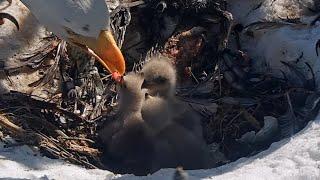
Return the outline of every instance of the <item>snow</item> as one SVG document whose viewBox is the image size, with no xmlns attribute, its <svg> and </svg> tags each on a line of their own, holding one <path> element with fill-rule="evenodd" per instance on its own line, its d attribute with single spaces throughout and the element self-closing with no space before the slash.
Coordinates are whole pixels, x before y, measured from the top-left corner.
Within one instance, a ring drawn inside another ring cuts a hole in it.
<svg viewBox="0 0 320 180">
<path fill-rule="evenodd" d="M 243 40 L 249 42 L 250 46 L 246 46 L 245 48 L 249 53 L 253 59 L 261 59 L 261 61 L 255 63 L 255 71 L 263 71 L 268 70 L 274 73 L 280 72 L 279 69 L 286 71 L 285 66 L 279 61 L 284 61 L 289 62 L 296 61 L 303 53 L 303 55 L 298 64 L 304 69 L 304 73 L 311 78 L 311 74 L 305 63 L 305 62 L 309 63 L 313 70 L 317 78 L 316 79 L 317 84 L 319 84 L 320 62 L 320 57 L 318 57 L 316 53 L 315 47 L 316 42 L 320 39 L 320 32 L 319 25 L 311 28 L 303 27 L 289 27 L 288 26 L 266 31 L 262 36 L 257 38 L 253 40 Z M 255 46 L 251 45 L 255 44 Z"/>
<path fill-rule="evenodd" d="M 309 0 L 277 0 L 253 1 L 243 0 L 239 1 L 235 0 L 228 0 L 234 5 L 230 8 L 233 13 L 236 23 L 240 23 L 244 25 L 259 21 L 278 21 L 279 18 L 286 19 L 287 17 L 292 18 L 297 18 L 301 17 L 303 24 L 295 25 L 290 25 L 260 30 L 255 32 L 254 39 L 243 35 L 241 38 L 241 43 L 245 52 L 248 52 L 249 56 L 255 60 L 254 65 L 256 71 L 263 72 L 268 71 L 271 73 L 282 76 L 280 69 L 288 73 L 288 69 L 280 61 L 290 62 L 295 61 L 303 54 L 298 65 L 303 68 L 305 75 L 311 78 L 311 74 L 305 63 L 308 63 L 312 68 L 316 76 L 316 81 L 318 85 L 320 81 L 320 58 L 316 53 L 316 44 L 320 37 L 320 32 L 319 25 L 311 26 L 309 24 L 316 16 L 308 16 L 304 15 L 305 8 L 300 4 L 306 4 L 310 3 Z M 263 2 L 260 8 L 253 11 L 252 9 L 257 6 L 262 2 Z"/>
<path fill-rule="evenodd" d="M 13 23 L 5 19 L 5 23 L 0 26 L 0 62 L 3 60 L 5 67 L 17 67 L 21 62 L 17 59 L 24 56 L 24 53 L 34 51 L 39 48 L 43 45 L 42 38 L 47 36 L 49 34 L 44 27 L 40 25 L 37 21 L 25 6 L 23 6 L 21 2 L 17 0 L 13 0 L 12 5 L 8 8 L 0 11 L 5 12 L 10 14 L 16 18 L 20 26 L 20 31 L 17 30 Z M 27 92 L 31 89 L 27 85 L 31 83 L 39 76 L 37 72 L 29 73 L 31 72 L 24 72 L 17 74 L 10 74 L 10 80 L 7 77 L 4 77 L 4 73 L 0 69 L 0 94 L 9 90 L 18 90 L 22 92 Z M 5 0 L 0 0 L 0 10 L 9 3 Z M 15 83 L 9 82 L 14 81 Z"/>
<path fill-rule="evenodd" d="M 305 25 L 294 25 L 277 27 L 256 32 L 254 39 L 246 37 L 242 37 L 241 41 L 244 47 L 242 48 L 256 61 L 255 66 L 257 71 L 262 71 L 267 70 L 271 72 L 276 73 L 278 69 L 286 70 L 279 61 L 295 61 L 303 53 L 300 64 L 305 70 L 305 74 L 310 75 L 305 65 L 305 62 L 309 63 L 315 72 L 318 85 L 320 81 L 320 60 L 315 51 L 315 45 L 320 36 L 320 31 L 319 24 L 312 26 L 308 25 L 315 15 L 308 14 L 302 4 L 312 5 L 313 0 L 227 0 L 234 5 L 230 8 L 234 16 L 236 23 L 241 23 L 245 25 L 260 20 L 276 20 L 287 17 L 294 18 L 300 17 Z M 191 179 L 288 179 L 293 180 L 316 179 L 320 179 L 320 114 L 315 121 L 310 123 L 302 131 L 290 138 L 273 143 L 269 149 L 254 156 L 249 158 L 242 158 L 232 163 L 217 168 L 206 170 L 199 170 L 187 171 Z M 142 179 L 171 179 L 174 169 L 163 169 L 151 175 L 144 177 L 136 177 L 132 175 L 116 175 L 110 172 L 101 170 L 90 170 L 58 160 L 54 160 L 42 157 L 35 151 L 26 146 L 5 148 L 0 143 L 0 178 L 59 179 L 121 179 L 125 180 Z M 28 48 L 33 41 L 27 43 L 23 35 L 18 35 L 16 40 L 13 35 L 6 37 L 0 30 L 0 58 L 4 59 L 1 55 L 16 50 L 22 44 L 28 44 L 23 48 Z M 15 9 L 8 9 L 11 13 L 19 12 L 20 16 L 29 14 L 23 6 L 19 5 L 17 1 L 13 1 Z M 13 25 L 6 24 L 0 28 L 4 28 L 8 25 L 11 30 L 16 33 Z M 6 42 L 13 44 L 6 47 L 1 47 Z M 258 6 L 261 2 L 261 7 L 253 11 L 251 9 Z M 42 27 L 37 34 L 43 35 Z M 32 35 L 33 39 L 37 42 L 35 35 Z M 17 9 L 24 10 L 21 14 Z M 31 18 L 30 22 L 35 21 Z"/>
<path fill-rule="evenodd" d="M 68 178 L 77 180 L 78 179 L 107 179 L 113 176 L 113 173 L 106 171 L 94 169 L 95 170 L 86 170 L 80 167 L 73 165 L 71 165 L 61 160 L 54 160 L 44 157 L 40 156 L 38 153 L 27 146 L 3 148 L 4 143 L 0 143 L 1 148 L 0 149 L 0 178 L 27 178 L 31 179 L 44 178 L 46 177 L 50 179 L 68 179 Z"/>
<path fill-rule="evenodd" d="M 187 171 L 191 179 L 213 179 L 217 180 L 232 179 L 241 179 L 245 180 L 249 179 L 264 180 L 262 179 L 304 180 L 308 179 L 312 180 L 320 179 L 320 114 L 316 121 L 309 123 L 306 128 L 296 135 L 289 139 L 285 139 L 279 142 L 273 143 L 269 149 L 254 156 L 249 158 L 244 158 L 240 159 L 235 162 L 216 168 L 207 170 L 199 170 Z M 54 160 L 39 156 L 39 153 L 33 151 L 26 145 L 21 147 L 16 147 L 6 148 L 0 147 L 0 178 L 28 178 L 32 179 L 44 177 L 51 179 L 66 179 L 70 178 L 78 180 L 93 179 L 117 179 L 124 180 L 147 179 L 153 179 L 157 180 L 170 179 L 173 175 L 174 169 L 164 169 L 157 172 L 155 174 L 144 177 L 136 177 L 132 175 L 115 175 L 107 171 L 99 170 L 89 170 L 73 165 L 64 162 L 60 160 Z"/>
</svg>

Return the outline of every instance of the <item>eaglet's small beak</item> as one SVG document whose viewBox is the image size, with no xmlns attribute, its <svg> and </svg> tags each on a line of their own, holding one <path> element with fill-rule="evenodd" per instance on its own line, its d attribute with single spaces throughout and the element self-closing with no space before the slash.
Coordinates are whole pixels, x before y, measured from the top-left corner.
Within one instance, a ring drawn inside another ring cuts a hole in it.
<svg viewBox="0 0 320 180">
<path fill-rule="evenodd" d="M 115 41 L 113 36 L 111 32 L 106 30 L 102 30 L 99 35 L 97 39 L 90 38 L 82 36 L 73 32 L 67 30 L 67 31 L 69 35 L 69 40 L 74 43 L 78 45 L 86 45 L 86 46 L 91 49 L 87 50 L 90 54 L 94 55 L 99 62 L 111 73 L 117 73 L 121 75 L 125 74 L 125 61 L 123 56 Z"/>
</svg>

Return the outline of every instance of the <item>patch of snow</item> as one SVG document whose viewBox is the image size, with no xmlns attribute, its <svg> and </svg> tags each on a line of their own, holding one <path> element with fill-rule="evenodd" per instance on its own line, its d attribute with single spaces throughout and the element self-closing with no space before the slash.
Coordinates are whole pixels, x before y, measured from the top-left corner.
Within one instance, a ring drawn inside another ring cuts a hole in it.
<svg viewBox="0 0 320 180">
<path fill-rule="evenodd" d="M 16 60 L 19 58 L 25 57 L 25 53 L 35 52 L 34 51 L 42 46 L 44 42 L 40 40 L 48 35 L 48 33 L 44 27 L 38 23 L 38 22 L 35 18 L 25 6 L 18 0 L 12 0 L 12 5 L 5 9 L 0 11 L 8 13 L 16 18 L 20 26 L 20 30 L 18 31 L 13 23 L 5 19 L 5 23 L 0 26 L 0 61 L 4 62 L 5 67 L 16 67 L 21 64 L 20 60 Z M 9 79 L 4 72 L 0 70 L 0 94 L 3 93 L 9 89 L 12 90 L 17 90 L 21 92 L 27 92 L 31 89 L 27 85 L 38 79 L 39 75 L 38 72 L 23 72 L 12 74 L 11 73 Z M 0 8 L 4 7 L 9 3 L 5 0 L 0 0 Z"/>
<path fill-rule="evenodd" d="M 256 21 L 273 21 L 281 19 L 285 19 L 289 18 L 290 19 L 299 18 L 305 15 L 309 15 L 306 8 L 315 6 L 314 2 L 315 4 L 320 2 L 317 0 L 253 0 L 226 0 L 229 4 L 229 10 L 232 12 L 236 22 L 246 25 Z"/>
<path fill-rule="evenodd" d="M 313 75 L 307 65 L 309 63 L 316 77 L 316 82 L 319 86 L 320 78 L 320 58 L 316 52 L 316 44 L 320 37 L 319 23 L 313 26 L 308 25 L 316 17 L 308 12 L 306 6 L 313 7 L 314 4 L 309 0 L 256 0 L 252 1 L 244 0 L 240 1 L 234 0 L 229 0 L 230 4 L 230 9 L 233 15 L 234 15 L 235 23 L 239 23 L 245 26 L 257 21 L 280 21 L 289 18 L 298 18 L 302 23 L 298 25 L 294 24 L 281 26 L 281 25 L 275 27 L 258 30 L 254 32 L 254 38 L 245 35 L 241 35 L 241 42 L 243 50 L 248 53 L 253 60 L 254 68 L 257 72 L 268 72 L 281 77 L 283 76 L 280 70 L 285 72 L 289 72 L 289 69 L 280 61 L 291 62 L 299 61 L 298 66 L 302 68 L 305 76 L 311 79 Z"/>
<path fill-rule="evenodd" d="M 278 70 L 287 70 L 281 61 L 290 62 L 294 62 L 299 61 L 298 65 L 304 69 L 304 73 L 311 78 L 311 74 L 305 63 L 309 63 L 315 73 L 316 79 L 318 85 L 320 81 L 319 76 L 320 78 L 320 57 L 316 53 L 316 44 L 320 37 L 320 31 L 319 26 L 310 27 L 304 26 L 300 27 L 294 26 L 285 26 L 280 28 L 264 30 L 263 31 L 260 36 L 253 38 L 255 39 L 244 38 L 243 41 L 244 49 L 255 61 L 255 70 L 264 72 L 265 71 L 270 71 L 275 73 L 280 71 Z"/>
<path fill-rule="evenodd" d="M 320 31 L 319 24 L 312 26 L 309 25 L 311 21 L 315 18 L 315 15 L 307 14 L 306 6 L 311 7 L 314 5 L 311 0 L 264 0 L 254 1 L 244 0 L 240 1 L 234 0 L 229 0 L 230 4 L 230 9 L 233 14 L 235 19 L 235 23 L 240 23 L 245 26 L 258 21 L 277 21 L 288 18 L 296 18 L 301 20 L 302 24 L 283 25 L 275 26 L 275 27 L 258 30 L 254 32 L 254 38 L 241 34 L 241 42 L 243 50 L 248 53 L 250 57 L 254 60 L 254 69 L 258 72 L 269 72 L 282 77 L 282 73 L 279 71 L 289 72 L 289 69 L 280 61 L 289 62 L 294 62 L 299 61 L 298 66 L 302 68 L 303 72 L 306 77 L 312 78 L 312 74 L 307 66 L 308 63 L 311 66 L 316 78 L 316 82 L 319 86 L 320 78 L 320 58 L 316 52 L 316 44 L 320 37 Z"/>
<path fill-rule="evenodd" d="M 242 158 L 234 162 L 217 168 L 205 170 L 197 170 L 187 171 L 191 179 L 213 179 L 217 180 L 232 179 L 255 179 L 259 180 L 270 179 L 307 180 L 305 179 L 315 180 L 320 179 L 320 114 L 316 121 L 309 123 L 306 128 L 296 135 L 289 139 L 285 139 L 279 142 L 273 143 L 269 149 L 254 156 L 249 158 Z M 60 160 L 54 160 L 43 157 L 26 146 L 19 147 L 3 148 L 0 143 L 0 178 L 28 178 L 32 179 L 46 177 L 49 179 L 68 179 L 68 178 L 80 180 L 85 179 L 117 179 L 124 180 L 147 179 L 156 179 L 154 180 L 171 179 L 175 169 L 163 169 L 151 175 L 143 177 L 138 177 L 131 175 L 115 175 L 111 172 L 100 170 L 90 170 L 66 163 Z"/>
<path fill-rule="evenodd" d="M 113 177 L 113 173 L 106 171 L 96 169 L 90 170 L 82 168 L 78 166 L 69 164 L 61 160 L 55 160 L 40 156 L 37 152 L 31 149 L 27 146 L 3 148 L 4 143 L 0 143 L 0 178 L 19 178 L 38 179 L 42 178 L 55 179 L 73 179 L 77 180 L 96 179 L 109 179 Z"/>
<path fill-rule="evenodd" d="M 10 14 L 16 18 L 20 26 L 20 30 L 17 30 L 13 23 L 5 19 L 5 23 L 0 26 L 0 49 L 1 47 L 0 55 L 0 59 L 5 60 L 9 60 L 16 56 L 15 55 L 31 51 L 41 47 L 41 39 L 48 35 L 45 28 L 38 23 L 38 22 L 26 7 L 18 0 L 12 0 L 12 5 L 5 9 L 0 12 L 5 12 Z M 0 7 L 3 7 L 8 2 L 4 1 L 0 1 Z"/>
</svg>

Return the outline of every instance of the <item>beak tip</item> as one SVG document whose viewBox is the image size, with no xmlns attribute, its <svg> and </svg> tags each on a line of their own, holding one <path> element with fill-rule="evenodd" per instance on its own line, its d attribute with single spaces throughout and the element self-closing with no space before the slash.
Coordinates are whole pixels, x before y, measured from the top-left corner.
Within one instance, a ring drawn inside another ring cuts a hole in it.
<svg viewBox="0 0 320 180">
<path fill-rule="evenodd" d="M 101 31 L 101 32 L 98 38 L 97 42 L 93 43 L 92 48 L 97 57 L 96 57 L 103 66 L 112 74 L 116 72 L 118 73 L 118 75 L 114 75 L 116 76 L 114 77 L 121 76 L 125 73 L 126 65 L 124 57 L 121 51 L 117 45 L 111 32 L 109 31 Z"/>
<path fill-rule="evenodd" d="M 112 79 L 116 81 L 118 83 L 120 83 L 122 79 L 122 75 L 118 72 L 113 72 L 112 75 Z"/>
</svg>

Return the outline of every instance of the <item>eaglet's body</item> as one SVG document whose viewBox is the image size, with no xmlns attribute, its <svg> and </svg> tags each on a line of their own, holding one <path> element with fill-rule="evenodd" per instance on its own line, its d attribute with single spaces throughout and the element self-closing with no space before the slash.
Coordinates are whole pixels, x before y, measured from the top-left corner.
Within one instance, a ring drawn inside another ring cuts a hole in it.
<svg viewBox="0 0 320 180">
<path fill-rule="evenodd" d="M 124 77 L 123 82 L 120 83 L 119 90 L 119 96 L 120 100 L 119 105 L 119 111 L 114 122 L 106 126 L 99 132 L 99 136 L 107 147 L 106 148 L 108 155 L 121 164 L 121 169 L 123 169 L 127 172 L 131 172 L 137 174 L 141 174 L 150 171 L 151 165 L 150 159 L 152 159 L 154 149 L 152 135 L 148 127 L 142 118 L 141 110 L 145 95 L 141 89 L 143 78 L 138 74 L 131 73 Z"/>
<path fill-rule="evenodd" d="M 170 115 L 170 119 L 171 119 L 184 127 L 190 131 L 198 137 L 202 139 L 202 135 L 201 116 L 196 112 L 192 109 L 184 102 L 180 101 L 175 98 L 176 78 L 176 72 L 170 63 L 168 59 L 162 57 L 160 58 L 154 58 L 150 61 L 143 67 L 142 71 L 144 75 L 144 82 L 142 87 L 148 89 L 148 92 L 151 96 L 161 98 L 166 100 L 168 110 Z M 147 105 L 143 105 L 142 109 L 149 108 Z"/>
<path fill-rule="evenodd" d="M 154 129 L 155 135 L 155 162 L 153 168 L 157 170 L 157 169 L 165 167 L 176 167 L 180 165 L 187 169 L 203 168 L 208 167 L 209 155 L 202 137 L 202 128 L 200 122 L 200 117 L 184 103 L 179 101 L 174 98 L 176 78 L 175 72 L 168 60 L 160 58 L 159 60 L 155 59 L 149 62 L 143 67 L 142 71 L 144 75 L 144 82 L 142 87 L 147 89 L 150 97 L 145 100 L 142 107 L 142 116 L 145 122 Z"/>
</svg>

